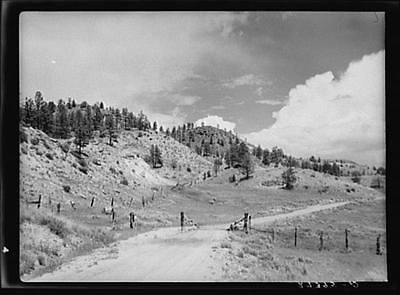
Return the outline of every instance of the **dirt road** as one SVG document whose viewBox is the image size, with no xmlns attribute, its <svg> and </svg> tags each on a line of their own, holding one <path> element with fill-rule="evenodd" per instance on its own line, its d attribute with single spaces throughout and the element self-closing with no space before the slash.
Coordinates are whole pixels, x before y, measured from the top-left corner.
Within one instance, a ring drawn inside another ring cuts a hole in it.
<svg viewBox="0 0 400 295">
<path fill-rule="evenodd" d="M 227 238 L 226 224 L 205 226 L 198 230 L 181 232 L 179 227 L 165 228 L 145 233 L 120 242 L 112 247 L 100 249 L 89 255 L 78 257 L 71 262 L 64 265 L 56 271 L 31 280 L 28 282 L 120 282 L 183 281 L 222 281 L 223 272 L 222 268 L 224 261 L 216 249 L 220 247 L 221 242 Z M 284 214 L 257 218 L 252 219 L 253 226 L 271 223 L 275 221 L 307 214 L 314 212 L 333 208 L 344 205 L 349 202 L 341 202 L 324 205 L 316 205 Z"/>
</svg>

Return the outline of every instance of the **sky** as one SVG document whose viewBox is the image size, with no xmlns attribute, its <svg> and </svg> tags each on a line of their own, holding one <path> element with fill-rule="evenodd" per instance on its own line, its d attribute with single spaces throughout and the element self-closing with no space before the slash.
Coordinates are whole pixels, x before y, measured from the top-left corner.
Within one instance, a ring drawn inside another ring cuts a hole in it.
<svg viewBox="0 0 400 295">
<path fill-rule="evenodd" d="M 77 12 L 25 12 L 20 15 L 20 100 L 33 96 L 38 89 L 46 99 L 56 101 L 70 97 L 79 102 L 85 101 L 92 103 L 102 101 L 106 106 L 127 107 L 136 114 L 142 109 L 151 120 L 166 127 L 189 122 L 216 126 L 237 132 L 251 143 L 270 149 L 277 144 L 284 152 L 299 157 L 319 156 L 323 158 L 339 158 L 377 166 L 384 165 L 385 144 L 384 33 L 384 13 L 378 12 L 106 12 L 99 13 Z"/>
</svg>

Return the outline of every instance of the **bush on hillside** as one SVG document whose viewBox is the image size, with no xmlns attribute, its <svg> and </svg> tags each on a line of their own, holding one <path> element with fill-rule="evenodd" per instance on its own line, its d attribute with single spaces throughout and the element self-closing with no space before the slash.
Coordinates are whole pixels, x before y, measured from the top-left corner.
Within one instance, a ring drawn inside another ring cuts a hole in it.
<svg viewBox="0 0 400 295">
<path fill-rule="evenodd" d="M 72 188 L 68 185 L 64 185 L 63 188 L 65 192 L 69 193 L 71 189 Z"/>
<path fill-rule="evenodd" d="M 61 144 L 60 145 L 61 150 L 65 153 L 68 153 L 70 148 L 70 145 L 66 142 Z"/>
<path fill-rule="evenodd" d="M 361 173 L 357 170 L 353 171 L 352 170 L 351 176 L 352 174 L 352 178 L 351 178 L 354 183 L 360 183 L 361 179 Z"/>
<path fill-rule="evenodd" d="M 50 153 L 46 153 L 46 157 L 51 160 L 55 159 L 54 158 L 52 154 Z"/>
<path fill-rule="evenodd" d="M 87 162 L 83 159 L 78 159 L 77 161 L 80 166 L 83 167 L 87 167 L 88 166 Z"/>
<path fill-rule="evenodd" d="M 289 190 L 293 188 L 293 184 L 295 183 L 297 179 L 295 175 L 295 171 L 293 167 L 289 167 L 287 170 L 282 173 L 282 178 L 285 186 L 284 187 L 284 188 Z"/>
<path fill-rule="evenodd" d="M 31 144 L 36 145 L 40 144 L 39 143 L 39 139 L 35 137 L 30 140 L 31 142 Z"/>
<path fill-rule="evenodd" d="M 128 183 L 127 179 L 123 178 L 125 179 L 122 179 L 120 183 L 124 185 L 128 185 Z"/>
<path fill-rule="evenodd" d="M 20 129 L 20 143 L 27 142 L 28 142 L 28 137 L 26 133 L 25 133 L 23 129 Z"/>
</svg>

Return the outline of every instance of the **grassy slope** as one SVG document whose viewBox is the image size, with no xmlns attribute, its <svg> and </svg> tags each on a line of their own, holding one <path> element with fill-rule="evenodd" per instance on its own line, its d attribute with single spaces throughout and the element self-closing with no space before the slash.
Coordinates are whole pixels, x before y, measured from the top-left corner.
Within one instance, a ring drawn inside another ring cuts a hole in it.
<svg viewBox="0 0 400 295">
<path fill-rule="evenodd" d="M 358 201 L 341 208 L 320 212 L 274 225 L 275 237 L 273 242 L 271 227 L 254 230 L 248 235 L 241 232 L 231 233 L 230 241 L 220 245 L 225 250 L 228 263 L 225 269 L 227 280 L 270 281 L 353 281 L 386 280 L 386 254 L 380 256 L 375 254 L 377 234 L 382 234 L 381 245 L 385 250 L 385 220 L 384 199 L 373 201 Z M 345 251 L 344 228 L 350 229 L 349 240 L 350 251 Z M 319 231 L 324 231 L 324 249 L 319 251 Z M 299 227 L 297 247 L 294 246 L 294 226 Z"/>
</svg>

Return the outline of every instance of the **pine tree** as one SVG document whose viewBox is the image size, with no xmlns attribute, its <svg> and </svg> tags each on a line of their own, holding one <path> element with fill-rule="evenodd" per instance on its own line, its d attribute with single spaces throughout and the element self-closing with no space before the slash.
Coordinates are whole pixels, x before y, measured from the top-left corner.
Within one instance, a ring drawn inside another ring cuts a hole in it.
<svg viewBox="0 0 400 295">
<path fill-rule="evenodd" d="M 260 145 L 258 145 L 258 147 L 256 149 L 256 154 L 255 156 L 259 159 L 261 160 L 263 155 L 263 151 Z"/>
<path fill-rule="evenodd" d="M 93 111 L 94 115 L 93 120 L 93 129 L 96 130 L 100 130 L 100 129 L 102 126 L 103 119 L 103 115 L 102 115 L 100 107 L 96 104 L 93 107 Z"/>
<path fill-rule="evenodd" d="M 153 123 L 153 130 L 156 131 L 157 131 L 157 124 L 155 120 Z"/>
<path fill-rule="evenodd" d="M 214 162 L 214 171 L 216 177 L 218 173 L 218 171 L 219 169 L 222 164 L 222 162 L 220 158 L 219 157 L 215 159 Z"/>
<path fill-rule="evenodd" d="M 29 100 L 26 96 L 25 100 L 24 107 L 24 114 L 23 121 L 25 125 L 31 126 L 33 125 L 34 117 L 34 103 L 31 97 Z"/>
<path fill-rule="evenodd" d="M 115 110 L 115 128 L 116 130 L 120 129 L 121 125 L 122 117 L 121 112 L 117 107 Z"/>
<path fill-rule="evenodd" d="M 76 107 L 76 103 L 74 99 L 72 101 L 72 108 L 75 108 Z"/>
<path fill-rule="evenodd" d="M 251 158 L 250 152 L 245 152 L 247 153 L 243 154 L 241 158 L 240 169 L 242 172 L 242 173 L 246 175 L 246 179 L 249 179 L 251 173 L 252 174 L 254 171 L 254 164 Z"/>
<path fill-rule="evenodd" d="M 105 127 L 109 135 L 109 145 L 111 146 L 113 145 L 112 142 L 114 136 L 115 128 L 114 119 L 112 115 L 110 113 L 106 115 L 105 123 Z"/>
<path fill-rule="evenodd" d="M 86 116 L 82 114 L 81 110 L 78 110 L 76 114 L 76 126 L 74 131 L 75 135 L 75 138 L 74 143 L 78 146 L 79 150 L 78 148 L 79 155 L 81 155 L 82 149 L 84 147 L 89 143 L 89 134 L 87 118 Z"/>
<path fill-rule="evenodd" d="M 103 102 L 100 102 L 100 107 L 99 105 L 100 109 L 104 109 L 104 105 Z"/>
<path fill-rule="evenodd" d="M 155 168 L 159 165 L 163 165 L 161 154 L 161 152 L 158 146 L 154 144 L 151 146 L 150 153 L 150 160 L 153 168 Z"/>
<path fill-rule="evenodd" d="M 263 152 L 262 163 L 267 166 L 270 165 L 271 161 L 270 157 L 270 153 L 268 149 L 267 149 L 263 150 Z"/>
<path fill-rule="evenodd" d="M 160 133 L 164 132 L 163 131 L 163 126 L 160 126 L 159 129 Z"/>
<path fill-rule="evenodd" d="M 285 189 L 289 189 L 289 190 L 293 188 L 293 185 L 296 181 L 295 171 L 293 167 L 289 167 L 287 170 L 282 173 L 282 177 L 285 185 Z"/>
<path fill-rule="evenodd" d="M 128 109 L 126 108 L 122 108 L 122 115 L 123 129 L 126 130 L 128 129 Z"/>
<path fill-rule="evenodd" d="M 67 109 L 63 101 L 64 100 L 59 100 L 57 107 L 56 115 L 55 120 L 54 133 L 55 137 L 65 139 L 69 137 L 70 133 L 70 126 L 68 118 L 68 114 Z"/>
</svg>

